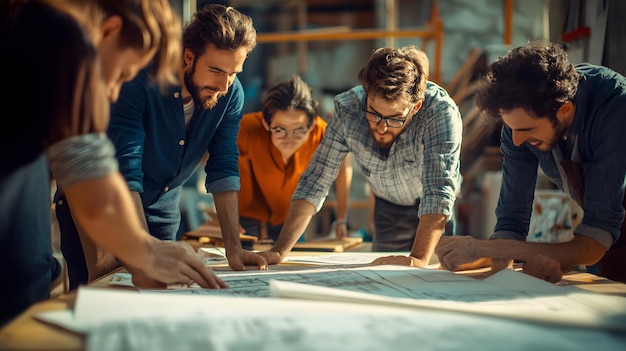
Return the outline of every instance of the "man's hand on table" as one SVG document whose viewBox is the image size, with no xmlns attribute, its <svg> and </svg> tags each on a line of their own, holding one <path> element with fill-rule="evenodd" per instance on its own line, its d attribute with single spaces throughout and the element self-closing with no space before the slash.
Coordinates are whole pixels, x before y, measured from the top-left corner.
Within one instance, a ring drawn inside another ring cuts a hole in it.
<svg viewBox="0 0 626 351">
<path fill-rule="evenodd" d="M 255 253 L 251 251 L 245 250 L 241 248 L 236 248 L 231 250 L 226 250 L 226 254 L 230 268 L 234 270 L 241 271 L 246 270 L 246 266 L 257 266 L 259 270 L 268 270 L 268 263 L 265 257 L 259 253 Z"/>
<path fill-rule="evenodd" d="M 469 270 L 492 266 L 492 260 L 481 255 L 480 245 L 481 241 L 470 236 L 442 236 L 438 244 L 434 250 L 443 268 L 453 271 Z"/>
<path fill-rule="evenodd" d="M 504 269 L 508 269 L 512 268 L 513 259 L 497 259 L 481 256 L 481 245 L 488 241 L 474 238 L 470 236 L 442 236 L 438 244 L 435 249 L 435 253 L 440 261 L 442 268 L 453 271 L 458 271 L 471 270 L 490 267 L 493 274 Z"/>
<path fill-rule="evenodd" d="M 539 279 L 554 283 L 560 282 L 564 274 L 560 263 L 557 261 L 545 255 L 535 255 L 525 261 L 522 266 L 523 272 Z"/>
<path fill-rule="evenodd" d="M 274 251 L 270 250 L 266 250 L 268 251 L 264 251 L 257 253 L 260 255 L 264 257 L 268 264 L 272 265 L 273 264 L 278 264 L 282 262 L 282 257 L 279 252 Z"/>
</svg>

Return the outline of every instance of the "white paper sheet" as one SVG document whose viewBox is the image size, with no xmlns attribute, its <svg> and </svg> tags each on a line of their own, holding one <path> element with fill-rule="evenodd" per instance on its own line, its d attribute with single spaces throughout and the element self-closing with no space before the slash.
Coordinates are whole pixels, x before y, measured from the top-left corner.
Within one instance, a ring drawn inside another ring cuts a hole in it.
<svg viewBox="0 0 626 351">
<path fill-rule="evenodd" d="M 346 252 L 342 253 L 332 253 L 321 255 L 310 255 L 312 256 L 304 255 L 301 256 L 297 255 L 290 255 L 285 258 L 284 262 L 287 263 L 308 264 L 317 265 L 365 265 L 369 264 L 377 258 L 389 255 L 391 253 L 369 252 Z M 410 252 L 394 252 L 393 255 L 401 255 L 408 256 Z"/>
<path fill-rule="evenodd" d="M 626 334 L 626 298 L 596 294 L 573 287 L 561 287 L 538 280 L 523 273 L 509 270 L 501 271 L 485 281 L 454 279 L 447 280 L 445 271 L 435 271 L 421 270 L 416 275 L 427 284 L 415 284 L 417 279 L 411 280 L 392 274 L 381 275 L 411 292 L 401 296 L 386 292 L 364 292 L 348 288 L 333 288 L 277 279 L 270 282 L 271 296 L 289 298 L 373 304 L 453 311 L 520 320 L 533 323 L 616 331 Z M 392 271 L 394 266 L 385 266 Z"/>
<path fill-rule="evenodd" d="M 549 323 L 583 327 L 626 331 L 626 298 L 592 293 L 570 286 L 557 286 L 534 278 L 523 273 L 507 270 L 498 273 L 482 281 L 444 270 L 414 268 L 402 266 L 369 266 L 350 268 L 340 265 L 320 268 L 293 267 L 284 271 L 239 271 L 218 272 L 219 276 L 229 285 L 229 289 L 215 290 L 182 287 L 166 290 L 171 293 L 251 297 L 281 297 L 374 303 L 452 310 L 524 320 L 544 324 Z M 141 292 L 162 292 L 162 290 L 141 290 Z M 337 288 L 329 290 L 322 287 Z M 304 285 L 288 284 L 299 283 Z"/>
<path fill-rule="evenodd" d="M 411 349 L 442 350 L 523 350 L 540 349 L 563 350 L 587 350 L 591 349 L 614 350 L 625 349 L 626 335 L 617 335 L 595 330 L 560 328 L 451 312 L 357 304 L 269 298 L 251 298 L 189 295 L 145 294 L 109 289 L 79 288 L 74 324 L 84 326 L 87 336 L 87 349 L 91 351 L 131 350 L 269 350 L 273 351 L 294 350 L 324 351 L 331 350 L 370 350 L 374 351 Z"/>
</svg>

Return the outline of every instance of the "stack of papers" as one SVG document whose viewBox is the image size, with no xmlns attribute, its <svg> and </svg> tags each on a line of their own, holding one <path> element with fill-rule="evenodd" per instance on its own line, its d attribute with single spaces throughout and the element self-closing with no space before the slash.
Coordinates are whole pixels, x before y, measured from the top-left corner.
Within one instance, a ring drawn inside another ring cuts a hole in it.
<svg viewBox="0 0 626 351">
<path fill-rule="evenodd" d="M 180 350 L 199 348 L 225 349 L 267 348 L 273 350 L 292 349 L 323 350 L 340 347 L 345 350 L 395 349 L 420 345 L 431 350 L 480 348 L 484 350 L 501 348 L 525 350 L 539 346 L 555 349 L 584 350 L 590 347 L 605 349 L 623 349 L 626 345 L 626 298 L 592 293 L 573 287 L 557 286 L 515 271 L 505 270 L 481 281 L 445 270 L 416 268 L 401 266 L 363 266 L 364 261 L 371 262 L 371 256 L 360 260 L 355 257 L 352 262 L 333 265 L 335 259 L 327 258 L 326 266 L 311 268 L 285 265 L 278 271 L 215 272 L 229 285 L 229 289 L 209 290 L 194 288 L 159 290 L 122 291 L 114 289 L 80 288 L 74 311 L 47 312 L 37 316 L 41 319 L 88 335 L 89 350 L 127 349 Z M 311 255 L 291 260 L 315 260 Z"/>
</svg>

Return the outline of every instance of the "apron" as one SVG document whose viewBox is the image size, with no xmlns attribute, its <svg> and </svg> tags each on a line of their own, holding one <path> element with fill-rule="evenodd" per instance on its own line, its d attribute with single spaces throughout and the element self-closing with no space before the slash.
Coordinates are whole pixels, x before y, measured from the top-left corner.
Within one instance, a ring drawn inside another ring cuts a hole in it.
<svg viewBox="0 0 626 351">
<path fill-rule="evenodd" d="M 564 159 L 560 148 L 557 145 L 552 151 L 556 161 L 563 184 L 564 191 L 571 197 L 575 198 L 579 206 L 584 210 L 584 192 L 585 188 L 584 169 L 578 154 L 578 134 L 575 139 L 571 160 Z M 598 275 L 616 281 L 626 283 L 626 221 L 622 221 L 620 228 L 620 235 L 617 241 L 610 247 L 602 258 L 596 265 Z M 622 206 L 626 209 L 626 195 L 622 202 Z"/>
</svg>

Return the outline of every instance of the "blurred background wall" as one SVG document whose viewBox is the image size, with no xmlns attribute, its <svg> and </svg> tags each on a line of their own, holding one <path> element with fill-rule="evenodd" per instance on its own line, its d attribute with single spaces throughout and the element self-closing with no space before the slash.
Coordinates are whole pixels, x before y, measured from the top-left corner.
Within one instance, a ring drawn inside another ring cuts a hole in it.
<svg viewBox="0 0 626 351">
<path fill-rule="evenodd" d="M 431 61 L 431 79 L 447 89 L 460 107 L 464 122 L 464 140 L 461 160 L 464 184 L 457 208 L 461 231 L 478 236 L 487 236 L 495 223 L 494 211 L 500 183 L 499 124 L 484 119 L 472 106 L 472 85 L 484 71 L 486 65 L 511 48 L 536 39 L 546 39 L 564 44 L 573 62 L 585 61 L 610 67 L 626 74 L 626 28 L 622 19 L 626 13 L 626 2 L 617 0 L 302 0 L 170 0 L 179 11 L 184 24 L 194 11 L 208 3 L 219 3 L 233 6 L 252 17 L 259 36 L 259 43 L 244 65 L 244 71 L 239 76 L 246 90 L 245 112 L 260 110 L 260 102 L 266 89 L 294 74 L 299 74 L 313 88 L 315 96 L 321 103 L 321 116 L 326 119 L 332 118 L 333 96 L 358 84 L 356 76 L 374 49 L 384 46 L 418 45 L 426 51 Z M 421 31 L 434 34 L 438 24 L 441 36 L 386 37 L 352 40 L 338 39 L 350 31 L 386 31 L 390 32 Z M 355 202 L 365 202 L 369 197 L 369 191 L 356 166 L 351 195 Z M 351 229 L 368 228 L 368 210 L 354 208 L 351 212 Z M 272 35 L 283 34 L 283 39 L 299 33 L 324 34 L 326 39 L 305 41 L 285 40 L 281 42 L 271 39 Z M 551 186 L 540 177 L 539 190 L 550 190 Z"/>
</svg>

